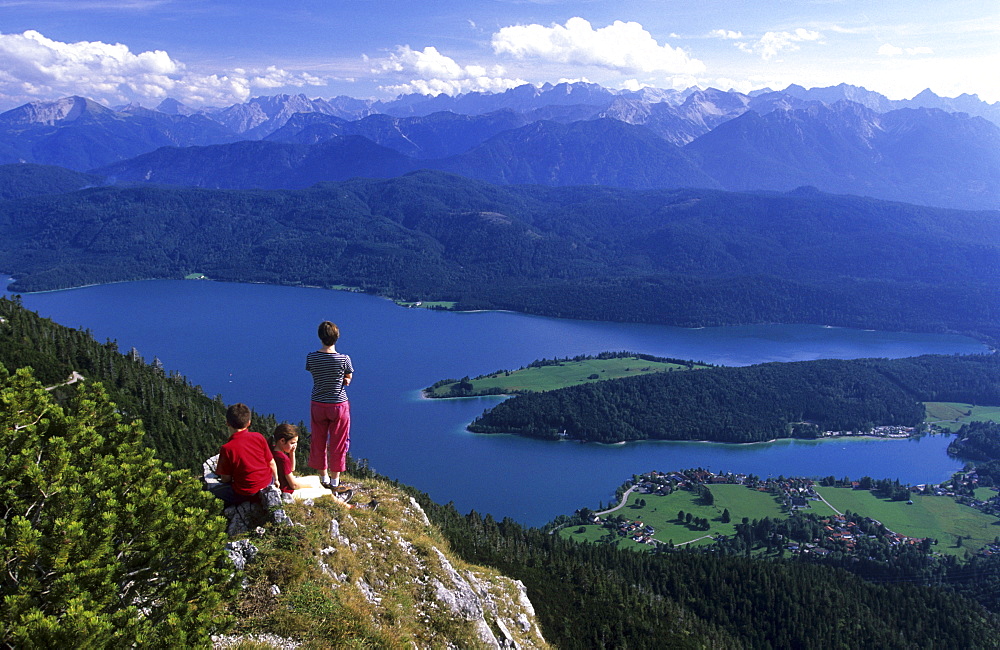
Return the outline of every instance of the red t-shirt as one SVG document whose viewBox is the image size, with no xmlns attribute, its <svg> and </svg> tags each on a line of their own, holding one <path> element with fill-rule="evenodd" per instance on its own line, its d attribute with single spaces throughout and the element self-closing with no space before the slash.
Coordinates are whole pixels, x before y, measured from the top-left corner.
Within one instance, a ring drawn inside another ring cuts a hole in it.
<svg viewBox="0 0 1000 650">
<path fill-rule="evenodd" d="M 295 491 L 289 485 L 287 479 L 287 475 L 293 473 L 291 460 L 287 454 L 279 450 L 273 450 L 273 458 L 277 466 L 279 485 L 282 491 L 286 493 L 291 493 Z"/>
<path fill-rule="evenodd" d="M 270 446 L 261 434 L 244 429 L 233 433 L 229 441 L 221 447 L 216 473 L 220 475 L 231 475 L 233 491 L 238 495 L 253 496 L 271 483 L 273 478 L 270 464 L 272 457 Z"/>
</svg>

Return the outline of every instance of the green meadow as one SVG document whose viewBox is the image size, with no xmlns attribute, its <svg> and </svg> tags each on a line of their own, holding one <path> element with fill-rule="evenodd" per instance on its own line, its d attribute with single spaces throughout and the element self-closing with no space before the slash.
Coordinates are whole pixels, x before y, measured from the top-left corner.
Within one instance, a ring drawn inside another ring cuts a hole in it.
<svg viewBox="0 0 1000 650">
<path fill-rule="evenodd" d="M 867 490 L 854 490 L 846 488 L 817 487 L 817 491 L 835 508 L 841 512 L 848 510 L 876 519 L 895 532 L 912 537 L 931 537 L 940 541 L 935 551 L 963 556 L 966 550 L 973 552 L 992 542 L 1000 533 L 1000 522 L 994 517 L 981 512 L 971 507 L 960 504 L 950 497 L 911 494 L 912 506 L 905 501 L 893 501 L 879 498 Z M 964 538 L 960 547 L 955 544 L 958 535 Z M 987 498 L 995 493 L 987 491 L 982 494 Z"/>
<path fill-rule="evenodd" d="M 735 533 L 735 525 L 744 517 L 755 519 L 785 517 L 782 508 L 771 494 L 750 489 L 741 485 L 718 484 L 709 486 L 714 498 L 714 505 L 705 505 L 697 493 L 685 490 L 678 490 L 666 496 L 647 494 L 631 493 L 625 506 L 603 517 L 617 515 L 652 526 L 656 531 L 653 537 L 662 542 L 673 541 L 675 545 L 688 544 L 700 545 L 712 543 L 710 537 L 718 535 L 731 535 Z M 648 547 L 619 536 L 608 537 L 609 530 L 597 525 L 577 526 L 566 526 L 558 532 L 565 537 L 579 541 L 609 541 L 622 548 L 648 549 Z M 692 517 L 709 519 L 710 530 L 700 530 L 676 520 L 678 512 L 691 513 Z M 725 509 L 729 509 L 731 518 L 729 523 L 722 523 L 722 516 Z M 645 501 L 645 508 L 639 505 L 640 500 Z"/>
<path fill-rule="evenodd" d="M 577 361 L 563 361 L 549 365 L 527 367 L 513 371 L 499 371 L 470 380 L 473 388 L 464 394 L 470 396 L 489 394 L 524 392 L 542 392 L 585 383 L 655 373 L 690 369 L 688 365 L 668 362 L 651 361 L 630 356 L 610 359 L 588 359 Z M 425 391 L 428 397 L 444 397 L 453 396 L 452 389 L 459 382 L 453 382 L 432 387 Z M 694 369 L 708 367 L 700 364 L 693 364 Z"/>
<path fill-rule="evenodd" d="M 787 514 L 771 494 L 736 485 L 721 484 L 709 486 L 714 498 L 714 505 L 705 505 L 697 493 L 683 490 L 664 496 L 631 493 L 625 506 L 601 518 L 617 515 L 652 526 L 656 531 L 652 537 L 662 542 L 673 541 L 675 545 L 690 544 L 699 545 L 710 544 L 713 536 L 735 534 L 735 525 L 743 519 L 784 518 Z M 974 553 L 1000 535 L 1000 523 L 996 518 L 956 502 L 950 497 L 913 495 L 913 505 L 878 498 L 869 491 L 830 487 L 817 487 L 817 491 L 838 512 L 850 511 L 876 519 L 895 532 L 912 537 L 931 537 L 940 541 L 935 551 L 961 556 L 967 552 Z M 621 548 L 648 549 L 649 547 L 619 536 L 598 525 L 574 525 L 561 528 L 558 534 L 577 541 L 612 543 Z M 698 530 L 677 520 L 678 510 L 710 521 L 710 530 Z M 822 501 L 810 501 L 804 512 L 821 516 L 837 514 Z M 984 487 L 977 497 L 985 499 L 997 494 Z M 727 508 L 730 513 L 730 523 L 722 523 L 722 513 Z M 963 538 L 961 546 L 956 543 L 959 536 Z M 645 500 L 645 508 L 639 505 L 640 500 Z"/>
<path fill-rule="evenodd" d="M 958 430 L 963 424 L 974 421 L 989 421 L 1000 422 L 1000 406 L 978 406 L 969 404 L 950 402 L 925 402 L 926 412 L 925 422 L 933 424 L 953 432 Z"/>
</svg>

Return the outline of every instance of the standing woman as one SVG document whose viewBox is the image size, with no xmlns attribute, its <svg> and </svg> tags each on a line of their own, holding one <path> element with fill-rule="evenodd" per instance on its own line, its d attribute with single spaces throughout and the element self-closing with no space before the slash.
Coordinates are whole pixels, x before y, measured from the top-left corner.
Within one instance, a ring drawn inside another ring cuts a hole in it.
<svg viewBox="0 0 1000 650">
<path fill-rule="evenodd" d="M 318 351 L 311 352 L 307 355 L 306 370 L 312 374 L 314 382 L 311 397 L 311 427 L 312 435 L 309 466 L 320 471 L 321 484 L 338 494 L 348 492 L 348 488 L 340 485 L 340 473 L 346 470 L 346 459 L 350 442 L 350 411 L 346 388 L 351 383 L 353 367 L 349 356 L 337 352 L 335 347 L 340 335 L 338 325 L 325 320 L 318 326 L 318 333 L 322 346 Z"/>
</svg>

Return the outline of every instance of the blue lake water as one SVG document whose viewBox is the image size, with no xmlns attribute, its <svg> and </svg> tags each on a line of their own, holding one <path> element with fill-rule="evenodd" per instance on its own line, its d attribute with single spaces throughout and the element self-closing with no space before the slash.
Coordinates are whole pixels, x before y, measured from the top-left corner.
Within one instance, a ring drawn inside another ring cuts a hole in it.
<svg viewBox="0 0 1000 650">
<path fill-rule="evenodd" d="M 317 289 L 193 281 L 144 281 L 23 295 L 24 305 L 64 325 L 90 329 L 98 340 L 115 339 L 123 351 L 135 346 L 148 361 L 157 356 L 168 370 L 179 370 L 211 395 L 220 394 L 227 403 L 241 401 L 291 422 L 308 421 L 309 374 L 304 370 L 305 353 L 317 347 L 316 325 L 325 318 L 338 323 L 343 333 L 337 350 L 351 355 L 356 373 L 349 392 L 352 409 L 352 456 L 368 459 L 375 470 L 428 492 L 436 501 L 537 525 L 583 506 L 594 507 L 611 499 L 615 488 L 634 473 L 695 467 L 767 475 L 886 477 L 913 483 L 942 481 L 962 465 L 945 454 L 949 438 L 935 435 L 913 440 L 784 441 L 739 446 L 688 442 L 649 442 L 609 445 L 540 441 L 505 435 L 477 435 L 465 431 L 466 424 L 501 398 L 425 400 L 419 390 L 439 379 L 517 368 L 539 358 L 626 350 L 726 365 L 825 358 L 900 357 L 931 353 L 985 353 L 984 345 L 962 336 L 875 332 L 802 325 L 768 325 L 695 329 L 554 319 L 502 312 L 455 313 L 401 308 L 386 300 L 366 295 Z"/>
</svg>

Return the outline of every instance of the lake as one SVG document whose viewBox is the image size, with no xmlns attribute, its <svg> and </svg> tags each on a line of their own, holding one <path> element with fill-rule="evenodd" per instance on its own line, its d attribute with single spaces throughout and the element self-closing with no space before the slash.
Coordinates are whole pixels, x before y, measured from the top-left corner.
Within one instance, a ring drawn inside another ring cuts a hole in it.
<svg viewBox="0 0 1000 650">
<path fill-rule="evenodd" d="M 452 501 L 462 513 L 474 509 L 534 526 L 583 506 L 594 508 L 610 501 L 617 486 L 634 473 L 695 467 L 754 474 L 892 478 L 911 483 L 940 482 L 962 465 L 944 453 L 950 438 L 935 435 L 913 440 L 847 439 L 731 445 L 684 442 L 647 442 L 613 445 L 542 441 L 504 435 L 477 435 L 465 431 L 466 424 L 502 397 L 426 401 L 419 391 L 437 380 L 521 367 L 537 359 L 624 350 L 725 365 L 826 358 L 901 357 L 932 353 L 983 353 L 986 346 L 962 336 L 876 332 L 803 325 L 768 325 L 689 329 L 662 326 L 563 320 L 503 312 L 456 313 L 402 308 L 389 301 L 368 295 L 306 288 L 177 280 L 133 282 L 23 295 L 25 306 L 64 325 L 90 329 L 98 340 L 116 339 L 123 352 L 134 346 L 147 361 L 159 358 L 167 370 L 178 370 L 211 395 L 221 394 L 226 403 L 241 401 L 290 422 L 307 421 L 311 378 L 304 368 L 306 352 L 318 347 L 316 325 L 325 318 L 337 322 L 343 333 L 337 350 L 351 355 L 356 373 L 349 390 L 352 411 L 352 456 L 368 459 L 375 471 L 419 488 L 441 503 Z"/>
</svg>

